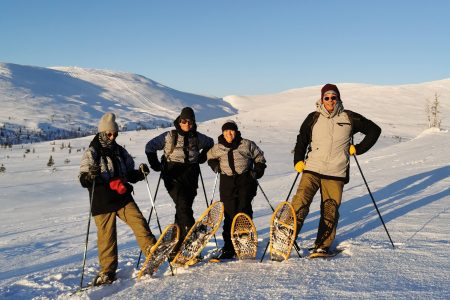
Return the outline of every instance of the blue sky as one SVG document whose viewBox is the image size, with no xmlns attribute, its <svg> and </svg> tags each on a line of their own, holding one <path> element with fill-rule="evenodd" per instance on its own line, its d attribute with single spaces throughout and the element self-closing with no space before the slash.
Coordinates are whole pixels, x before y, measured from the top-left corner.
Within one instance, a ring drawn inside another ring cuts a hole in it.
<svg viewBox="0 0 450 300">
<path fill-rule="evenodd" d="M 177 90 L 221 97 L 232 94 L 242 95 L 274 93 L 289 89 L 322 84 L 327 82 L 340 83 L 346 82 L 384 84 L 415 83 L 450 78 L 450 0 L 423 1 L 409 0 L 373 1 L 243 0 L 162 0 L 158 1 L 116 0 L 40 1 L 2 0 L 0 7 L 0 61 L 34 66 L 74 66 L 115 70 L 140 74 Z"/>
</svg>

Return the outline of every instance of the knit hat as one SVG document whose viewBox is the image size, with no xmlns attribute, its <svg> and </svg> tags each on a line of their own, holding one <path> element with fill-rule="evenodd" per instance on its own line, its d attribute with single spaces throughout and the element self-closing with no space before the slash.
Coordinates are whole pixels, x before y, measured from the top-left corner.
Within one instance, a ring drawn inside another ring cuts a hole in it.
<svg viewBox="0 0 450 300">
<path fill-rule="evenodd" d="M 333 91 L 337 95 L 338 99 L 341 99 L 339 90 L 338 89 L 336 85 L 327 83 L 329 84 L 324 85 L 321 90 L 321 98 L 322 100 L 326 92 Z"/>
<path fill-rule="evenodd" d="M 107 132 L 105 131 L 112 132 L 118 132 L 119 130 L 118 124 L 115 122 L 115 118 L 116 118 L 115 114 L 110 112 L 106 112 L 101 118 L 98 125 L 98 132 Z"/>
<path fill-rule="evenodd" d="M 222 132 L 226 130 L 232 130 L 237 132 L 238 131 L 238 127 L 236 123 L 232 120 L 228 120 L 223 124 L 222 128 Z"/>
<path fill-rule="evenodd" d="M 190 107 L 187 107 L 183 108 L 179 116 L 180 120 L 183 119 L 187 119 L 195 121 L 195 114 L 192 108 Z"/>
</svg>

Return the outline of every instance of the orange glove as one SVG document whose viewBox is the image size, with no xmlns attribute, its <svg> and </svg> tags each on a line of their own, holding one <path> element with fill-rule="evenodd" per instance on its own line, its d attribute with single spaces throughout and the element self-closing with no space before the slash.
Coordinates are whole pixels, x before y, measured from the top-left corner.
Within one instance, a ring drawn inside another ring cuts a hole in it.
<svg viewBox="0 0 450 300">
<path fill-rule="evenodd" d="M 349 148 L 349 154 L 352 156 L 356 154 L 356 150 L 355 146 L 351 144 Z"/>
<path fill-rule="evenodd" d="M 304 161 L 300 161 L 296 163 L 295 167 L 294 167 L 297 172 L 299 173 L 303 172 L 305 166 Z"/>
</svg>

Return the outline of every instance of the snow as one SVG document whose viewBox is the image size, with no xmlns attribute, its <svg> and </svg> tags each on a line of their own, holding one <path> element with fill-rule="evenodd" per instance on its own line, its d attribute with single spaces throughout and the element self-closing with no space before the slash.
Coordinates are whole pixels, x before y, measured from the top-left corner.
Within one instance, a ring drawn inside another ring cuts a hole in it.
<svg viewBox="0 0 450 300">
<path fill-rule="evenodd" d="M 15 145 L 10 149 L 0 148 L 0 162 L 7 168 L 0 178 L 0 299 L 176 299 L 275 299 L 283 298 L 328 299 L 332 298 L 347 299 L 450 299 L 450 261 L 448 257 L 450 242 L 448 231 L 450 220 L 450 169 L 447 149 L 450 148 L 449 118 L 450 98 L 450 79 L 423 84 L 400 86 L 380 86 L 353 84 L 339 84 L 346 108 L 360 113 L 380 124 L 383 132 L 376 146 L 367 153 L 357 158 L 395 245 L 395 250 L 391 245 L 354 160 L 351 165 L 351 182 L 345 186 L 335 246 L 345 249 L 341 255 L 329 260 L 300 259 L 294 250 L 289 260 L 281 263 L 270 261 L 269 256 L 263 261 L 236 261 L 220 263 L 202 263 L 187 269 L 176 269 L 176 276 L 171 276 L 166 263 L 153 277 L 137 281 L 135 267 L 139 251 L 131 230 L 118 221 L 119 261 L 118 280 L 111 285 L 71 295 L 80 284 L 81 267 L 88 216 L 88 193 L 79 184 L 77 178 L 82 149 L 88 145 L 93 136 L 76 139 L 27 145 Z M 247 96 L 231 96 L 223 98 L 238 110 L 237 114 L 203 122 L 199 126 L 199 131 L 216 138 L 225 119 L 235 119 L 244 137 L 255 140 L 264 152 L 269 166 L 260 182 L 273 207 L 285 200 L 296 175 L 292 165 L 292 151 L 301 122 L 314 107 L 320 87 L 310 87 L 271 95 Z M 146 161 L 144 150 L 146 142 L 167 129 L 120 132 L 118 139 L 135 158 L 136 164 Z M 258 258 L 260 258 L 268 239 L 271 209 L 259 191 L 253 202 L 254 218 L 259 237 Z M 297 241 L 304 256 L 316 237 L 319 214 L 319 202 L 316 196 L 308 217 Z M 443 130 L 426 129 L 425 98 L 433 98 L 435 92 L 441 95 Z M 173 222 L 174 206 L 162 185 L 156 199 L 156 206 L 162 227 Z M 96 228 L 92 223 L 85 275 L 85 284 L 92 280 L 99 268 L 96 253 Z M 145 182 L 135 184 L 135 199 L 147 218 L 151 207 Z M 211 195 L 215 176 L 205 164 L 201 166 L 208 199 Z M 195 217 L 200 216 L 206 205 L 200 182 L 198 195 L 194 204 Z M 149 178 L 151 190 L 155 191 L 158 175 L 152 172 Z M 45 166 L 51 154 L 56 162 L 54 169 Z M 153 215 L 150 229 L 160 235 Z M 71 144 L 71 152 L 60 147 L 62 142 Z M 210 241 L 204 253 L 214 248 L 214 243 Z M 222 243 L 220 228 L 216 238 Z M 27 148 L 36 150 L 24 155 Z"/>
</svg>

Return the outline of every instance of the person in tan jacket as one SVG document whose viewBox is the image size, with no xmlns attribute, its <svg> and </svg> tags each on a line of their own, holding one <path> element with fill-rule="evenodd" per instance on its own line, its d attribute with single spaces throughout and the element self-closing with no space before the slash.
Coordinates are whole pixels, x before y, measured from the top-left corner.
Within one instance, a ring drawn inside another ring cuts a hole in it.
<svg viewBox="0 0 450 300">
<path fill-rule="evenodd" d="M 343 185 L 349 181 L 349 156 L 356 154 L 361 155 L 370 149 L 376 142 L 381 132 L 381 128 L 373 122 L 358 114 L 349 110 L 344 110 L 339 90 L 335 84 L 325 84 L 321 90 L 321 98 L 316 102 L 317 110 L 309 114 L 302 124 L 298 135 L 294 153 L 294 165 L 296 171 L 303 174 L 296 193 L 291 201 L 297 216 L 297 236 L 300 231 L 307 216 L 314 196 L 319 189 L 321 193 L 321 214 L 317 236 L 314 247 L 313 253 L 328 253 L 335 238 L 339 217 L 339 208 L 342 199 Z M 360 143 L 352 146 L 352 138 L 354 133 L 362 132 L 365 136 Z"/>
</svg>

